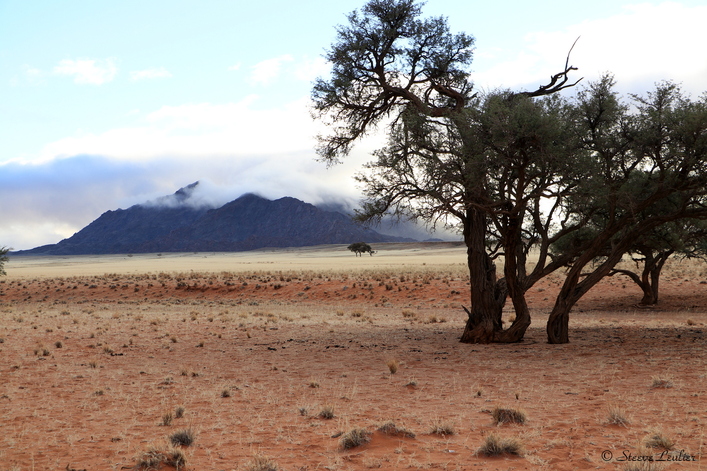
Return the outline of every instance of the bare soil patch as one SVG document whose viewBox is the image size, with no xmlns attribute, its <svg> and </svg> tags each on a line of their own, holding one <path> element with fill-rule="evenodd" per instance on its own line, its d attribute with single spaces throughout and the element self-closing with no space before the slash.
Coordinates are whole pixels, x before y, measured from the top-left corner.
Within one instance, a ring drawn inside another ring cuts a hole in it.
<svg viewBox="0 0 707 471">
<path fill-rule="evenodd" d="M 431 252 L 403 262 L 368 256 L 365 266 L 355 266 L 351 261 L 314 251 L 289 253 L 264 266 L 192 271 L 188 264 L 171 271 L 148 266 L 141 271 L 73 272 L 69 276 L 24 272 L 0 280 L 0 470 L 65 469 L 134 469 L 150 451 L 169 450 L 174 435 L 189 430 L 194 443 L 172 447 L 185 455 L 186 469 L 245 470 L 255 462 L 276 464 L 283 470 L 456 469 L 622 469 L 625 455 L 660 457 L 663 450 L 645 445 L 672 442 L 672 451 L 662 455 L 670 469 L 699 469 L 707 419 L 706 339 L 707 305 L 707 273 L 701 264 L 672 264 L 663 278 L 663 299 L 655 309 L 637 308 L 640 293 L 626 278 L 609 278 L 591 292 L 573 312 L 568 345 L 547 345 L 543 326 L 562 277 L 550 277 L 528 294 L 534 321 L 523 343 L 508 345 L 465 345 L 458 342 L 466 318 L 459 305 L 469 303 L 464 263 L 433 261 Z M 523 453 L 492 456 L 477 452 L 491 435 L 520 442 Z M 525 423 L 494 425 L 493 410 L 499 408 L 523 412 Z M 342 447 L 342 437 L 355 428 L 367 432 L 369 442 L 349 448 Z M 165 460 L 160 467 L 173 470 L 178 461 Z M 617 414 L 625 419 L 624 424 L 610 420 Z"/>
</svg>

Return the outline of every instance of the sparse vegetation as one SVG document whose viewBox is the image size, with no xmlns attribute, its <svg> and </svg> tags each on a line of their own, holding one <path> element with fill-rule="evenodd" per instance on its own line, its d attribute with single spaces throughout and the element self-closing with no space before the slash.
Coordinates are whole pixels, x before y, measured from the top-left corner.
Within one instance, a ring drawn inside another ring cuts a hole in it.
<svg viewBox="0 0 707 471">
<path fill-rule="evenodd" d="M 135 465 L 134 469 L 139 470 L 154 470 L 158 469 L 162 466 L 170 466 L 178 470 L 182 470 L 186 468 L 187 460 L 185 453 L 181 450 L 170 446 L 166 446 L 162 448 L 153 446 L 146 451 L 140 454 Z"/>
<path fill-rule="evenodd" d="M 521 456 L 523 453 L 523 448 L 522 444 L 518 439 L 510 438 L 503 438 L 493 433 L 487 435 L 483 444 L 477 451 L 478 455 L 489 456 L 496 456 L 508 454 Z"/>
<path fill-rule="evenodd" d="M 365 444 L 369 443 L 371 439 L 371 433 L 365 429 L 361 428 L 355 428 L 345 433 L 341 436 L 340 443 L 341 448 L 345 450 L 351 449 Z"/>
<path fill-rule="evenodd" d="M 186 447 L 190 446 L 194 443 L 196 436 L 195 432 L 190 428 L 184 429 L 171 434 L 169 438 L 172 445 L 177 446 L 182 446 Z"/>
<path fill-rule="evenodd" d="M 386 363 L 387 366 L 391 374 L 395 374 L 398 370 L 399 366 L 399 364 L 398 360 L 394 359 L 389 359 Z"/>
<path fill-rule="evenodd" d="M 643 441 L 644 446 L 648 448 L 657 449 L 665 451 L 669 451 L 673 449 L 675 444 L 674 444 L 673 440 L 666 436 L 665 434 L 658 430 L 654 430 L 645 437 Z"/>
<path fill-rule="evenodd" d="M 245 471 L 279 471 L 279 466 L 273 460 L 266 456 L 260 455 L 255 455 L 251 460 L 245 467 Z"/>
<path fill-rule="evenodd" d="M 318 417 L 325 419 L 332 419 L 335 417 L 335 413 L 334 408 L 332 405 L 325 405 L 320 412 L 319 411 Z"/>
<path fill-rule="evenodd" d="M 415 438 L 415 434 L 411 431 L 404 427 L 397 426 L 393 421 L 387 422 L 379 427 L 378 431 L 386 435 L 408 438 Z"/>
<path fill-rule="evenodd" d="M 673 382 L 671 378 L 667 377 L 657 376 L 653 376 L 652 379 L 652 383 L 651 387 L 654 388 L 672 388 L 673 386 Z"/>
<path fill-rule="evenodd" d="M 429 433 L 434 435 L 449 436 L 455 434 L 455 429 L 453 425 L 447 422 L 443 422 L 439 420 L 435 420 L 431 426 Z"/>
<path fill-rule="evenodd" d="M 166 412 L 163 414 L 162 421 L 162 425 L 165 426 L 169 426 L 171 425 L 174 418 L 174 415 L 170 412 Z"/>
<path fill-rule="evenodd" d="M 519 424 L 523 425 L 526 421 L 526 415 L 524 411 L 518 409 L 506 408 L 501 408 L 497 407 L 492 410 L 492 416 L 494 424 L 499 425 L 510 423 Z"/>
<path fill-rule="evenodd" d="M 624 409 L 618 406 L 612 405 L 608 407 L 607 423 L 610 425 L 616 425 L 626 427 L 630 424 L 629 418 Z"/>
</svg>

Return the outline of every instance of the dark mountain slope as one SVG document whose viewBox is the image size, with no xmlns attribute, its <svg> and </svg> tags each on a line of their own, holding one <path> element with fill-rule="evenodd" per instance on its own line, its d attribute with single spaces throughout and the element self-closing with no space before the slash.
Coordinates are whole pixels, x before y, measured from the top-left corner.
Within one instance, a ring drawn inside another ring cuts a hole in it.
<svg viewBox="0 0 707 471">
<path fill-rule="evenodd" d="M 387 236 L 356 224 L 348 217 L 338 212 L 324 211 L 294 198 L 286 197 L 273 201 L 251 194 L 245 195 L 217 209 L 195 208 L 188 203 L 198 182 L 179 190 L 175 194 L 160 198 L 154 202 L 136 205 L 124 210 L 108 211 L 73 236 L 58 243 L 16 253 L 13 255 L 66 255 L 166 252 L 243 251 L 266 247 L 293 247 L 326 244 L 347 244 L 358 241 L 379 242 L 410 241 L 411 239 Z"/>
</svg>

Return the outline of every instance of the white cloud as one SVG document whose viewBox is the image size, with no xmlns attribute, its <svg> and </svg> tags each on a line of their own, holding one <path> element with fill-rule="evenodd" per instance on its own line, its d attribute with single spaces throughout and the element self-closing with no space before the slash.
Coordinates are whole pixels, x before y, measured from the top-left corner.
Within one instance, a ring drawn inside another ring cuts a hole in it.
<svg viewBox="0 0 707 471">
<path fill-rule="evenodd" d="M 294 59 L 289 53 L 278 57 L 262 61 L 251 67 L 251 75 L 249 80 L 252 85 L 269 85 L 280 75 L 284 64 L 294 61 Z"/>
<path fill-rule="evenodd" d="M 312 151 L 316 145 L 314 136 L 321 130 L 321 124 L 313 121 L 309 114 L 309 100 L 305 98 L 288 103 L 276 108 L 258 109 L 259 98 L 252 94 L 239 102 L 222 104 L 201 103 L 176 106 L 166 106 L 140 117 L 135 126 L 114 129 L 101 133 L 81 133 L 47 144 L 35 161 L 50 161 L 58 156 L 87 155 L 102 155 L 125 160 L 141 160 L 168 155 L 245 155 L 252 156 L 288 152 Z"/>
<path fill-rule="evenodd" d="M 73 76 L 75 83 L 79 84 L 100 85 L 112 81 L 118 71 L 114 59 L 83 59 L 73 60 L 69 59 L 63 60 L 53 69 L 54 73 L 60 75 Z"/>
<path fill-rule="evenodd" d="M 151 68 L 143 70 L 135 71 L 130 71 L 130 79 L 133 81 L 137 81 L 149 79 L 167 78 L 171 78 L 172 74 L 168 70 L 163 67 L 157 68 Z"/>
<path fill-rule="evenodd" d="M 235 71 L 239 71 L 242 65 L 242 63 L 240 62 L 237 63 L 229 67 L 228 66 L 228 70 Z"/>
<path fill-rule="evenodd" d="M 294 72 L 295 77 L 302 81 L 311 82 L 319 77 L 326 76 L 329 72 L 332 66 L 322 57 L 318 57 L 313 59 L 307 58 L 296 64 Z"/>
<path fill-rule="evenodd" d="M 698 95 L 707 88 L 707 56 L 701 53 L 702 48 L 707 42 L 707 6 L 688 7 L 677 3 L 639 4 L 626 7 L 621 14 L 602 19 L 582 22 L 554 32 L 536 32 L 527 35 L 524 48 L 508 61 L 496 62 L 475 74 L 475 82 L 484 88 L 507 87 L 531 87 L 548 82 L 551 74 L 559 72 L 564 64 L 568 51 L 575 39 L 580 38 L 570 58 L 570 64 L 580 68 L 573 74 L 577 78 L 585 76 L 587 80 L 594 80 L 607 71 L 615 75 L 620 89 L 641 93 L 659 80 L 673 80 L 683 82 L 686 90 Z M 488 61 L 490 57 L 478 56 L 479 62 Z M 494 56 L 499 57 L 499 53 L 495 51 Z"/>
</svg>

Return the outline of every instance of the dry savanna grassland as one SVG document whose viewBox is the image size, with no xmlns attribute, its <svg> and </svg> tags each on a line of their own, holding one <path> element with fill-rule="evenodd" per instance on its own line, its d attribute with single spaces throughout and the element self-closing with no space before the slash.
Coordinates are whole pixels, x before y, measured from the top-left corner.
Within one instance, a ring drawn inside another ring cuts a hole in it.
<svg viewBox="0 0 707 471">
<path fill-rule="evenodd" d="M 701 469 L 707 419 L 707 353 L 705 349 L 707 313 L 707 266 L 702 262 L 671 262 L 663 276 L 661 301 L 654 309 L 636 307 L 641 292 L 624 276 L 608 277 L 582 300 L 572 313 L 569 345 L 547 345 L 543 326 L 563 276 L 559 273 L 544 280 L 527 294 L 534 321 L 523 342 L 509 345 L 470 345 L 458 343 L 466 317 L 460 305 L 469 303 L 464 247 L 453 244 L 380 244 L 376 256 L 355 257 L 342 246 L 226 254 L 156 254 L 131 256 L 11 258 L 0 286 L 0 470 L 107 470 L 134 469 L 244 470 L 486 470 Z M 505 322 L 514 314 L 508 305 Z"/>
</svg>

